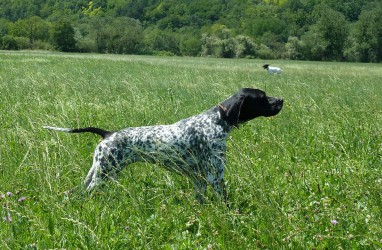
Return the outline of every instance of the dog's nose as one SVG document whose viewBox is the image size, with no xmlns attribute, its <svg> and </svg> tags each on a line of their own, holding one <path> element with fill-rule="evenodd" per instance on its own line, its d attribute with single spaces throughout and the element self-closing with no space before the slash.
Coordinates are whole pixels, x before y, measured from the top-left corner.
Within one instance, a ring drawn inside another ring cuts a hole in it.
<svg viewBox="0 0 382 250">
<path fill-rule="evenodd" d="M 281 98 L 270 98 L 268 99 L 270 104 L 281 104 L 282 106 L 283 102 L 283 99 Z"/>
<path fill-rule="evenodd" d="M 281 108 L 283 105 L 283 101 L 285 101 L 281 98 L 279 98 L 278 100 L 278 104 Z"/>
<path fill-rule="evenodd" d="M 281 110 L 283 106 L 283 101 L 285 101 L 281 98 L 277 98 L 274 103 L 274 107 L 275 109 L 280 111 Z"/>
</svg>

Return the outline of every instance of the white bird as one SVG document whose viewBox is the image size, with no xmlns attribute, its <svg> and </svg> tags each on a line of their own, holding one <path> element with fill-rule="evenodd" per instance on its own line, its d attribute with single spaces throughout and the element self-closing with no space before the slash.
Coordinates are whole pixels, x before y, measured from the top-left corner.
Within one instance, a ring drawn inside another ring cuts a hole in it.
<svg viewBox="0 0 382 250">
<path fill-rule="evenodd" d="M 265 64 L 264 63 L 263 68 L 267 70 L 269 74 L 281 74 L 282 72 L 281 68 L 277 67 L 270 67 L 270 65 L 269 64 Z"/>
</svg>

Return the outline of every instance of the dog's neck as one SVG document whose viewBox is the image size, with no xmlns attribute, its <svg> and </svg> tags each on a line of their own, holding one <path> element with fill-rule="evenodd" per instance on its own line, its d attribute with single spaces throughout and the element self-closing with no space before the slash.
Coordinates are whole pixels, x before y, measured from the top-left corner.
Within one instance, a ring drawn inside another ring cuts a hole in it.
<svg viewBox="0 0 382 250">
<path fill-rule="evenodd" d="M 233 129 L 231 128 L 238 128 L 238 124 L 230 124 L 230 122 L 228 120 L 228 114 L 227 116 L 228 109 L 221 103 L 214 108 L 217 108 L 219 113 L 220 113 L 220 117 L 223 122 L 224 120 L 224 124 L 221 124 L 225 131 L 229 132 Z"/>
</svg>

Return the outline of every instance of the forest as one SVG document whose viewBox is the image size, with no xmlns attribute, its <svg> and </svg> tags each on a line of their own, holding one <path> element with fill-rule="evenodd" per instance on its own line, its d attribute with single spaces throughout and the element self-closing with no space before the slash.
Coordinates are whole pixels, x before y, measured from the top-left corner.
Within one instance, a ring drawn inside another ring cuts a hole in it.
<svg viewBox="0 0 382 250">
<path fill-rule="evenodd" d="M 225 58 L 249 58 L 364 62 L 382 62 L 382 2 L 369 0 L 195 0 L 10 0 L 1 0 L 0 5 L 0 50 L 55 50 L 67 52 L 166 55 L 220 57 Z"/>
</svg>

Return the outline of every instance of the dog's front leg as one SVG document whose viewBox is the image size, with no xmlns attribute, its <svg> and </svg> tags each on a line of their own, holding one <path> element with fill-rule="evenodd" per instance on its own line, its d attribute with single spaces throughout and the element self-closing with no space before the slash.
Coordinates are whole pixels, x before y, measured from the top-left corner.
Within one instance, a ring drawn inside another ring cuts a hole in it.
<svg viewBox="0 0 382 250">
<path fill-rule="evenodd" d="M 193 179 L 193 180 L 195 187 L 195 198 L 199 203 L 204 204 L 205 202 L 205 198 L 207 186 L 207 184 L 205 180 L 197 178 Z"/>
<path fill-rule="evenodd" d="M 221 178 L 221 179 L 214 181 L 215 185 L 213 185 L 214 190 L 219 194 L 220 198 L 222 198 L 226 205 L 229 206 L 228 201 L 228 197 L 226 189 L 226 187 L 225 183 L 224 178 Z"/>
<path fill-rule="evenodd" d="M 208 177 L 207 178 L 214 190 L 219 196 L 226 204 L 228 207 L 228 197 L 226 189 L 226 187 L 224 179 L 225 159 L 225 155 L 221 153 L 222 154 L 215 155 L 211 163 L 212 166 L 209 169 Z"/>
</svg>

